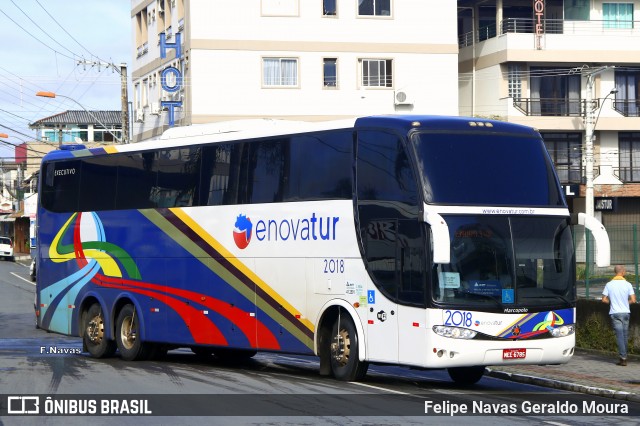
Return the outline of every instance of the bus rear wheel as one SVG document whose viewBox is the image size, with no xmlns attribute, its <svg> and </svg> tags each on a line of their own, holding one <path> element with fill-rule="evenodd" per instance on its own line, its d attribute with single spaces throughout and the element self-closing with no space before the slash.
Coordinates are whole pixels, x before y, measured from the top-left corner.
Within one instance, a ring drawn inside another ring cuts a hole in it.
<svg viewBox="0 0 640 426">
<path fill-rule="evenodd" d="M 115 352 L 116 348 L 116 344 L 113 340 L 109 340 L 106 336 L 104 324 L 104 315 L 101 306 L 97 303 L 93 303 L 84 316 L 83 333 L 83 341 L 84 345 L 92 357 L 97 358 L 102 358 L 112 356 Z"/>
<path fill-rule="evenodd" d="M 485 366 L 473 366 L 471 367 L 458 367 L 448 368 L 448 373 L 452 380 L 457 384 L 467 386 L 476 384 L 483 376 L 485 372 Z"/>
<path fill-rule="evenodd" d="M 140 338 L 140 322 L 133 305 L 127 304 L 121 309 L 116 322 L 116 339 L 117 347 L 122 359 L 129 361 L 142 360 L 147 359 L 151 351 L 152 347 L 149 343 L 144 343 Z"/>
<path fill-rule="evenodd" d="M 329 350 L 330 356 L 331 371 L 336 379 L 346 381 L 354 381 L 361 380 L 366 374 L 368 367 L 368 363 L 360 361 L 358 355 L 359 351 L 358 348 L 359 342 L 357 332 L 354 324 L 350 317 L 346 316 L 339 316 L 336 320 L 331 333 L 330 346 Z"/>
</svg>

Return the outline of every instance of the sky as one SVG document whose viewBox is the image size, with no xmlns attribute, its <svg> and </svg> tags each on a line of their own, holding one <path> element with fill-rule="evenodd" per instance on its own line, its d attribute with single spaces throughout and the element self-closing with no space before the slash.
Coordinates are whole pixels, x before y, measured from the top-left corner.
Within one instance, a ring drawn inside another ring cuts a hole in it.
<svg viewBox="0 0 640 426">
<path fill-rule="evenodd" d="M 130 80 L 132 57 L 131 0 L 0 0 L 0 95 L 0 133 L 8 134 L 9 138 L 0 138 L 0 159 L 14 160 L 14 148 L 6 144 L 18 145 L 26 141 L 35 140 L 36 132 L 28 128 L 29 123 L 69 110 L 83 109 L 72 101 L 63 98 L 49 99 L 34 96 L 37 91 L 50 91 L 71 98 L 88 110 L 121 110 L 121 90 L 120 75 L 109 67 L 78 64 L 80 61 L 112 63 L 118 66 L 123 62 L 127 64 Z"/>
</svg>

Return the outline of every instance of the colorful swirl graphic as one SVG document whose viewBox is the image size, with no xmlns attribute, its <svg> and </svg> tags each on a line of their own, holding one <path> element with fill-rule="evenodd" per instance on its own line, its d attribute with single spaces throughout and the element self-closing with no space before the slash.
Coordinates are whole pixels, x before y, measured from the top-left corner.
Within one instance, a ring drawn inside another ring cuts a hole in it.
<svg viewBox="0 0 640 426">
<path fill-rule="evenodd" d="M 53 240 L 48 255 L 54 263 L 62 263 L 76 260 L 79 271 L 47 287 L 40 292 L 42 322 L 45 328 L 63 333 L 70 334 L 68 307 L 62 301 L 76 300 L 78 294 L 87 284 L 92 283 L 104 288 L 111 288 L 151 297 L 163 303 L 179 315 L 187 326 L 194 343 L 227 346 L 228 341 L 218 327 L 202 311 L 211 310 L 229 321 L 244 334 L 251 347 L 258 348 L 258 335 L 260 338 L 259 347 L 263 349 L 280 349 L 280 344 L 273 333 L 253 315 L 218 299 L 192 291 L 141 281 L 141 273 L 132 258 L 124 249 L 106 241 L 106 237 L 103 225 L 98 215 L 94 212 L 73 214 L 62 227 Z M 73 244 L 63 244 L 67 235 L 72 229 L 73 235 Z"/>
</svg>

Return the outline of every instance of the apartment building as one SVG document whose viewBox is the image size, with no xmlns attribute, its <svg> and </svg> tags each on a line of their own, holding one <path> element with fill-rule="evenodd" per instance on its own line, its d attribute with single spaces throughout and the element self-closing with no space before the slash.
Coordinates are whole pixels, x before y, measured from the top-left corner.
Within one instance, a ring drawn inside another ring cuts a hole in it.
<svg viewBox="0 0 640 426">
<path fill-rule="evenodd" d="M 632 225 L 640 222 L 640 58 L 638 51 L 640 40 L 640 1 L 580 0 L 496 0 L 475 1 L 458 0 L 459 62 L 460 83 L 459 98 L 461 114 L 494 117 L 535 127 L 540 130 L 557 169 L 572 212 L 584 212 L 588 206 L 587 200 L 592 198 L 596 216 L 612 231 L 619 225 Z M 589 193 L 589 185 L 593 188 L 593 198 Z"/>
<path fill-rule="evenodd" d="M 372 114 L 407 113 L 458 114 L 456 5 L 453 1 L 393 0 L 178 0 L 133 0 L 131 16 L 133 31 L 134 57 L 132 69 L 133 95 L 133 142 L 156 138 L 169 127 L 211 122 L 264 117 L 312 121 L 336 119 Z"/>
</svg>

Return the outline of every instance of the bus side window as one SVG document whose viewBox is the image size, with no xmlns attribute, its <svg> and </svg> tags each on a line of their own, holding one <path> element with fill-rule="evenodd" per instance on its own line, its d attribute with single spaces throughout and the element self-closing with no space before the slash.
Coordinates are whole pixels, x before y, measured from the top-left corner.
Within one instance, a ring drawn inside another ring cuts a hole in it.
<svg viewBox="0 0 640 426">
<path fill-rule="evenodd" d="M 70 160 L 65 161 L 50 162 L 46 164 L 45 175 L 42 186 L 42 190 L 41 199 L 43 207 L 54 212 L 78 212 L 79 190 L 81 175 L 81 160 Z"/>
<path fill-rule="evenodd" d="M 151 200 L 159 207 L 189 207 L 197 204 L 197 189 L 200 182 L 200 172 L 201 148 L 197 147 L 190 148 L 179 148 L 168 150 L 160 151 L 157 162 L 157 182 L 152 191 Z"/>
<path fill-rule="evenodd" d="M 281 202 L 283 197 L 283 175 L 288 151 L 289 139 L 273 139 L 250 143 L 250 153 L 249 182 L 247 202 L 252 203 L 266 203 Z"/>
<path fill-rule="evenodd" d="M 341 131 L 326 132 L 304 135 L 295 135 L 291 137 L 290 152 L 290 160 L 283 176 L 285 180 L 284 193 L 284 201 L 307 201 L 330 199 L 352 199 L 352 156 L 353 134 L 352 130 L 339 130 Z"/>
<path fill-rule="evenodd" d="M 156 184 L 157 178 L 157 173 L 153 168 L 154 155 L 147 153 L 145 154 L 137 153 L 135 154 L 121 155 L 118 165 L 118 177 L 117 182 L 116 205 L 116 209 L 139 209 L 157 207 L 151 196 L 152 188 Z"/>
<path fill-rule="evenodd" d="M 199 199 L 202 205 L 207 205 L 212 206 L 225 204 L 225 200 L 236 197 L 229 197 L 230 185 L 231 163 L 233 156 L 234 145 L 230 144 L 215 144 L 203 148 L 202 174 L 201 178 L 200 195 Z M 238 187 L 231 184 L 231 188 Z"/>
<path fill-rule="evenodd" d="M 114 156 L 109 155 L 105 156 L 90 157 L 83 160 L 82 171 L 80 182 L 80 196 L 79 211 L 90 211 L 113 210 L 115 207 L 115 203 L 117 175 L 117 162 L 120 156 Z M 106 186 L 105 182 L 110 182 Z"/>
</svg>

